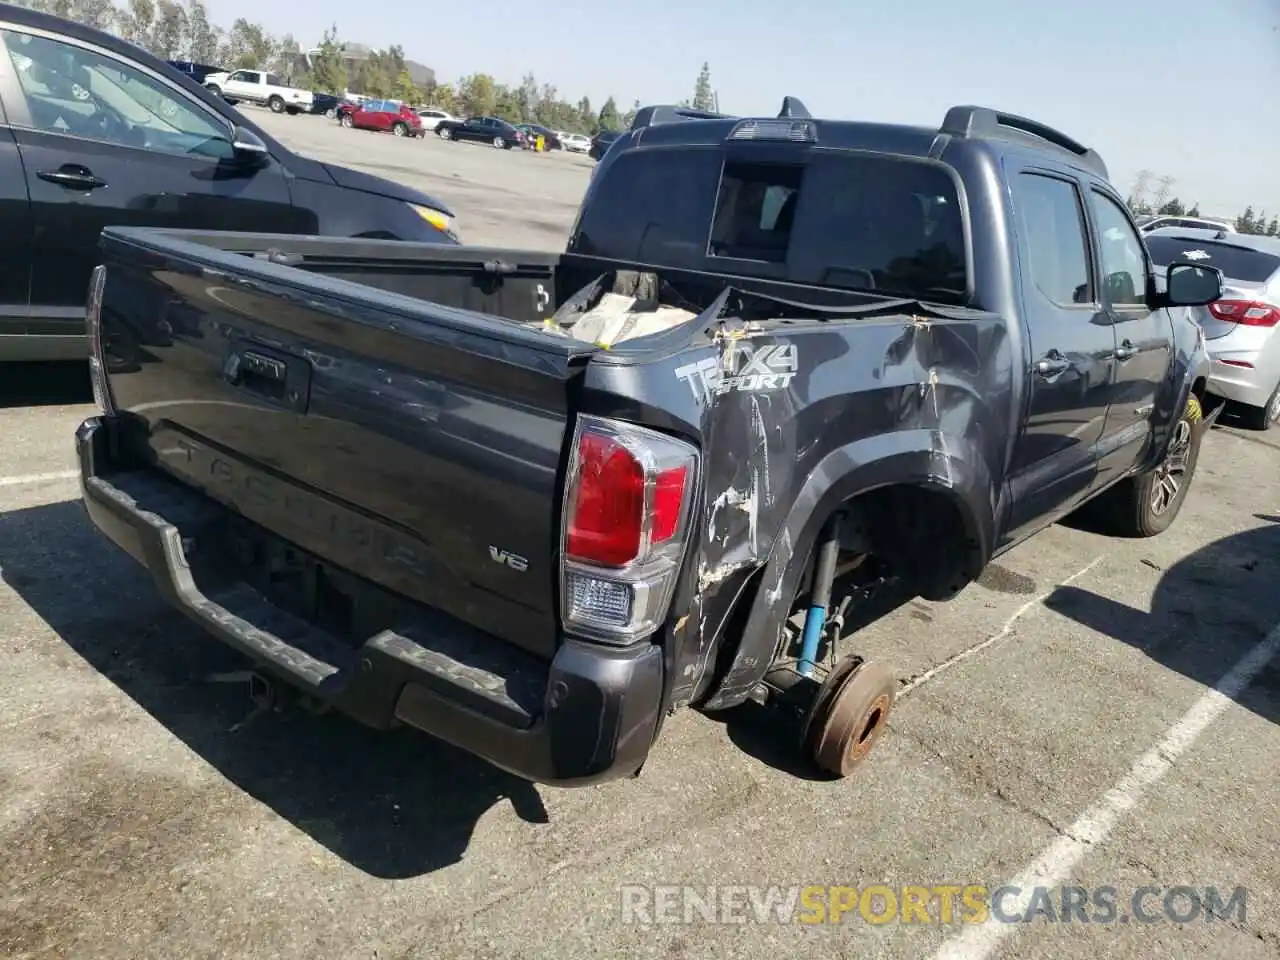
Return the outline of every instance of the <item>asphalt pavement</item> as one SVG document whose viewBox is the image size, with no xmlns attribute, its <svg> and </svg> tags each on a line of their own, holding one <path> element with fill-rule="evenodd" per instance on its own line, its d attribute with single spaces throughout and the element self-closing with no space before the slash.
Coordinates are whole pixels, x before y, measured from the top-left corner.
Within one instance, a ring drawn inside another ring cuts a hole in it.
<svg viewBox="0 0 1280 960">
<path fill-rule="evenodd" d="M 671 720 L 640 778 L 585 789 L 536 788 L 418 733 L 372 733 L 331 714 L 252 713 L 244 685 L 219 679 L 243 664 L 164 606 L 143 571 L 92 531 L 77 500 L 71 434 L 93 407 L 82 367 L 9 369 L 0 385 L 0 617 L 5 657 L 0 689 L 0 956 L 11 958 L 562 958 L 1036 958 L 1274 958 L 1280 955 L 1280 478 L 1280 435 L 1218 426 L 1207 437 L 1192 491 L 1174 528 L 1153 540 L 1111 540 L 1078 524 L 1054 526 L 1001 559 L 951 603 L 913 602 L 849 639 L 850 648 L 884 661 L 904 683 L 888 732 L 856 778 L 832 783 L 799 766 L 785 724 L 753 707 L 715 718 L 686 711 Z M 413 183 L 453 204 L 472 243 L 553 248 L 564 239 L 591 167 L 586 160 L 347 131 L 318 119 L 252 115 L 296 149 Z"/>
</svg>

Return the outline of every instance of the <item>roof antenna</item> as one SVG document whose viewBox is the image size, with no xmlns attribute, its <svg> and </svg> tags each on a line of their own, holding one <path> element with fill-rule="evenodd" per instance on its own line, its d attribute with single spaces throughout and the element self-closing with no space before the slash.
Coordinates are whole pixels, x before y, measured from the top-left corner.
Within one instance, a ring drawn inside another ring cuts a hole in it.
<svg viewBox="0 0 1280 960">
<path fill-rule="evenodd" d="M 811 115 L 805 106 L 798 98 L 790 96 L 785 96 L 777 118 L 813 119 Z"/>
</svg>

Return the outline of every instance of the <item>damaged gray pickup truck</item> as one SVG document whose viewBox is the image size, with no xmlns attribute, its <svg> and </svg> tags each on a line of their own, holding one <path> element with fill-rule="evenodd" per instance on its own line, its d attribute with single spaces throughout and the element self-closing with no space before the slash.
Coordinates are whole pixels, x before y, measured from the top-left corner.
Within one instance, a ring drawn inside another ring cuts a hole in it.
<svg viewBox="0 0 1280 960">
<path fill-rule="evenodd" d="M 255 663 L 256 690 L 290 690 L 378 728 L 411 725 L 534 781 L 575 785 L 639 772 L 668 714 L 687 705 L 714 712 L 755 700 L 797 724 L 798 748 L 829 774 L 849 775 L 882 732 L 898 684 L 891 672 L 844 650 L 851 624 L 892 597 L 948 599 L 974 580 L 993 557 L 1089 501 L 1120 535 L 1156 535 L 1172 521 L 1187 494 L 1207 416 L 1200 404 L 1208 365 L 1200 332 L 1181 309 L 1222 295 L 1217 270 L 1176 262 L 1159 277 L 1098 155 L 1044 125 L 984 108 L 953 107 L 939 129 L 818 120 L 790 97 L 777 118 L 710 117 L 639 127 L 625 134 L 596 169 L 564 253 L 340 239 L 108 228 L 88 308 L 98 415 L 78 429 L 84 505 L 98 529 L 148 569 L 166 600 Z"/>
</svg>

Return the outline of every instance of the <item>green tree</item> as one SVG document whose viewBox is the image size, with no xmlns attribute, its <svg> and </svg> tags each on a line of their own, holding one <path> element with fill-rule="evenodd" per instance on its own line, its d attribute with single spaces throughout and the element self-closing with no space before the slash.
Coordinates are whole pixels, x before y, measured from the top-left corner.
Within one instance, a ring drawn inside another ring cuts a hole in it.
<svg viewBox="0 0 1280 960">
<path fill-rule="evenodd" d="M 190 0 L 187 7 L 187 56 L 195 62 L 215 65 L 221 40 L 221 31 L 210 24 L 206 7 L 202 0 Z"/>
<path fill-rule="evenodd" d="M 1187 212 L 1186 216 L 1195 217 L 1200 217 L 1202 215 L 1199 209 L 1198 202 L 1195 202 Z"/>
<path fill-rule="evenodd" d="M 498 92 L 497 85 L 492 76 L 485 74 L 473 74 L 459 80 L 457 89 L 459 106 L 468 116 L 481 116 L 490 115 L 495 112 L 498 101 Z"/>
<path fill-rule="evenodd" d="M 341 45 L 337 38 L 337 28 L 335 23 L 324 34 L 317 54 L 312 57 L 312 84 L 318 91 L 336 95 L 341 95 L 347 90 L 349 79 Z"/>
<path fill-rule="evenodd" d="M 1236 228 L 1240 233 L 1247 234 L 1252 234 L 1256 232 L 1256 224 L 1255 215 L 1252 206 L 1247 206 L 1243 214 L 1236 219 Z"/>
<path fill-rule="evenodd" d="M 1270 222 L 1267 228 L 1266 235 L 1273 237 L 1280 236 L 1280 218 L 1273 217 Z"/>
<path fill-rule="evenodd" d="M 180 58 L 185 51 L 189 34 L 187 10 L 180 4 L 171 0 L 157 0 L 154 23 L 152 29 L 149 47 L 152 53 L 165 60 Z"/>
<path fill-rule="evenodd" d="M 598 118 L 598 129 L 607 130 L 619 130 L 621 126 L 620 118 L 615 100 L 611 95 L 607 99 L 601 109 Z"/>
<path fill-rule="evenodd" d="M 120 35 L 123 39 L 140 47 L 150 48 L 156 16 L 156 9 L 152 0 L 130 0 L 127 9 L 120 12 L 117 22 Z"/>
<path fill-rule="evenodd" d="M 1186 215 L 1186 211 L 1183 205 L 1179 199 L 1174 197 L 1160 207 L 1157 212 L 1159 215 L 1180 216 Z"/>
<path fill-rule="evenodd" d="M 713 111 L 715 104 L 715 98 L 711 83 L 709 64 L 704 62 L 697 78 L 692 103 L 694 109 L 705 111 Z"/>
<path fill-rule="evenodd" d="M 423 100 L 422 93 L 413 82 L 408 68 L 402 68 L 395 81 L 392 94 L 394 98 L 409 104 L 417 104 Z"/>
</svg>

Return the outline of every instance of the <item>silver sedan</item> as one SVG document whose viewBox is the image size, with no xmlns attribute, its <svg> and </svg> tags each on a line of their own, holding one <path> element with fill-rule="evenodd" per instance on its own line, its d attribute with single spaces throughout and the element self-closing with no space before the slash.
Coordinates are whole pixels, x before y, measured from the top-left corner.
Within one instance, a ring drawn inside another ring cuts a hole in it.
<svg viewBox="0 0 1280 960">
<path fill-rule="evenodd" d="M 1280 298 L 1280 238 L 1176 227 L 1152 230 L 1144 238 L 1154 262 L 1162 268 L 1173 262 L 1184 261 L 1218 267 L 1226 277 L 1223 298 L 1206 307 L 1188 308 L 1203 330 L 1213 365 L 1208 392 L 1236 403 L 1248 425 L 1264 431 L 1280 420 Z"/>
</svg>

